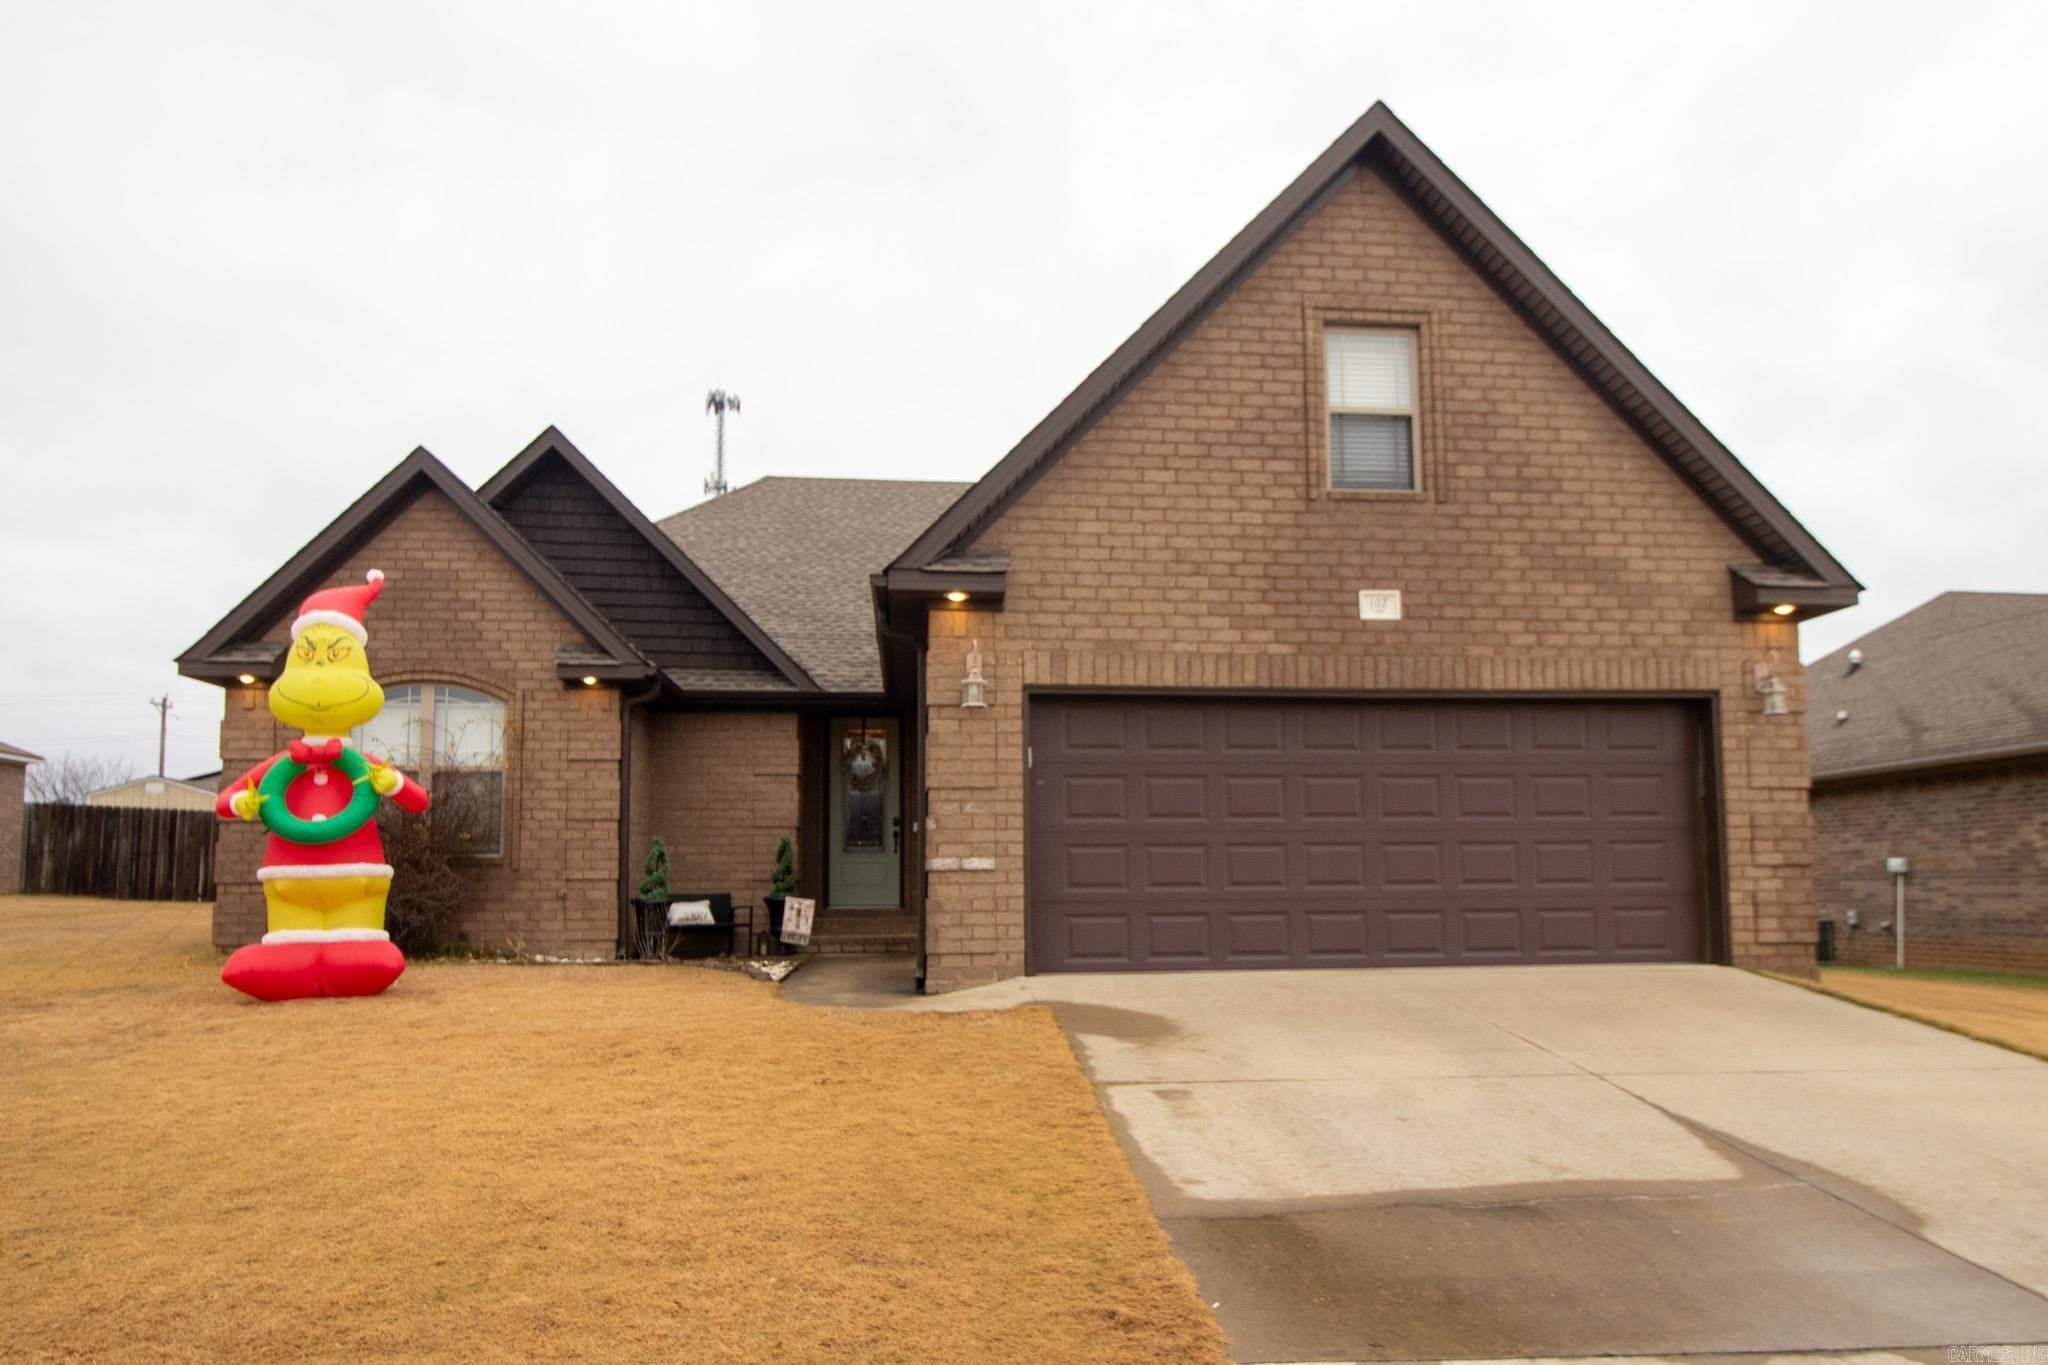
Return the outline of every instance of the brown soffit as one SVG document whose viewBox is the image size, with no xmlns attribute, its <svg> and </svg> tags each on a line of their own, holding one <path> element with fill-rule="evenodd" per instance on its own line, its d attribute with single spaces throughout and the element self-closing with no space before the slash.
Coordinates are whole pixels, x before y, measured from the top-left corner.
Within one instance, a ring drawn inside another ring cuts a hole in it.
<svg viewBox="0 0 2048 1365">
<path fill-rule="evenodd" d="M 805 690 L 818 690 L 818 684 L 688 556 L 681 546 L 657 527 L 556 427 L 552 425 L 481 486 L 478 496 L 494 507 L 521 482 L 537 463 L 551 453 L 557 455 L 721 613 L 738 630 L 767 657 L 791 684 Z"/>
<path fill-rule="evenodd" d="M 180 674 L 210 680 L 234 675 L 234 663 L 252 647 L 245 637 L 277 616 L 295 608 L 299 600 L 329 574 L 336 563 L 428 487 L 439 492 L 554 605 L 616 663 L 645 678 L 657 671 L 531 546 L 426 448 L 419 446 L 177 659 Z"/>
<path fill-rule="evenodd" d="M 1770 566 L 1743 565 L 1730 568 L 1734 609 L 1738 616 L 1781 617 L 1803 621 L 1856 604 L 1860 590 L 1853 584 L 1832 583 L 1811 575 L 1793 573 Z M 1786 604 L 1796 609 L 1791 614 L 1773 610 Z"/>
<path fill-rule="evenodd" d="M 1809 575 L 1829 587 L 1856 590 L 1862 586 L 1471 191 L 1382 103 L 1376 103 L 908 548 L 891 567 L 919 568 L 968 546 L 1271 254 L 1369 162 L 1389 177 L 1436 228 L 1746 540 L 1774 564 Z"/>
</svg>

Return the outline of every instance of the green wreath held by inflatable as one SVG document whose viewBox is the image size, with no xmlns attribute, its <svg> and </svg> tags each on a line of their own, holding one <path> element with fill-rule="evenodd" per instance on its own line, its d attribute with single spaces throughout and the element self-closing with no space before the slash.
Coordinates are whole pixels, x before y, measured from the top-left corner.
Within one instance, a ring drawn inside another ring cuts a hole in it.
<svg viewBox="0 0 2048 1365">
<path fill-rule="evenodd" d="M 360 830 L 376 813 L 380 797 L 370 779 L 368 760 L 354 748 L 344 747 L 332 765 L 351 782 L 353 789 L 349 803 L 342 811 L 319 821 L 294 815 L 286 806 L 285 793 L 290 786 L 307 768 L 285 753 L 271 767 L 257 789 L 263 799 L 259 806 L 259 818 L 270 832 L 290 842 L 307 845 L 324 845 L 344 839 Z"/>
</svg>

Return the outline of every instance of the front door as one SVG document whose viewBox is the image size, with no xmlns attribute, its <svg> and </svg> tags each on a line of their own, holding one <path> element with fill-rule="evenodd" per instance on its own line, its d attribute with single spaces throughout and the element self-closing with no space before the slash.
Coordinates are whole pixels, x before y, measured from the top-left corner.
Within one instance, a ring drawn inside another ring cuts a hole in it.
<svg viewBox="0 0 2048 1365">
<path fill-rule="evenodd" d="M 844 908 L 898 908 L 901 904 L 900 752 L 896 719 L 840 717 L 831 722 L 828 869 L 828 906 Z"/>
</svg>

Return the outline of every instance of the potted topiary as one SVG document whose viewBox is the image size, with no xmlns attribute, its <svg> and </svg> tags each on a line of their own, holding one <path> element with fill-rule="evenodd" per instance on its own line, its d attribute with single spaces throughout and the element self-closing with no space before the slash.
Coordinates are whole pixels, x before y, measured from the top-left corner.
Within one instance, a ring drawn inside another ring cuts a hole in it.
<svg viewBox="0 0 2048 1365">
<path fill-rule="evenodd" d="M 769 931 L 779 947 L 784 918 L 785 899 L 795 892 L 797 885 L 795 869 L 793 844 L 790 838 L 784 836 L 779 842 L 771 873 L 771 891 L 763 900 L 769 912 Z"/>
<path fill-rule="evenodd" d="M 672 893 L 668 881 L 670 866 L 665 841 L 657 835 L 653 840 L 643 867 L 644 876 L 634 902 L 638 915 L 642 958 L 657 958 L 665 956 L 667 933 L 666 916 Z"/>
</svg>

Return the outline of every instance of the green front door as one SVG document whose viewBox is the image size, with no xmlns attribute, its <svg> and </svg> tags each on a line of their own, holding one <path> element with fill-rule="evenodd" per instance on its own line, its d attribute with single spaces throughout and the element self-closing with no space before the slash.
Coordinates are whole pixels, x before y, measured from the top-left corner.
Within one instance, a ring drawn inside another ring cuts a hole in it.
<svg viewBox="0 0 2048 1365">
<path fill-rule="evenodd" d="M 830 783 L 827 905 L 842 908 L 898 908 L 901 904 L 901 857 L 900 754 L 896 719 L 839 717 L 830 726 Z"/>
</svg>

